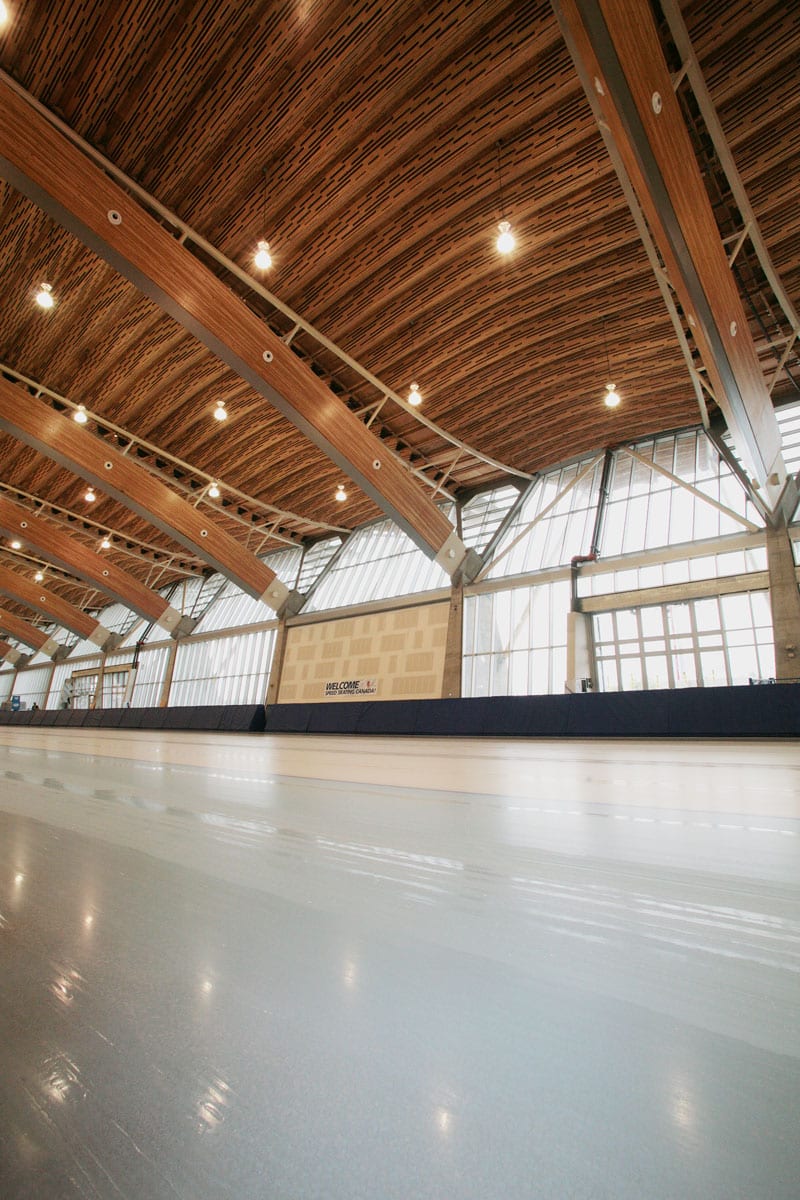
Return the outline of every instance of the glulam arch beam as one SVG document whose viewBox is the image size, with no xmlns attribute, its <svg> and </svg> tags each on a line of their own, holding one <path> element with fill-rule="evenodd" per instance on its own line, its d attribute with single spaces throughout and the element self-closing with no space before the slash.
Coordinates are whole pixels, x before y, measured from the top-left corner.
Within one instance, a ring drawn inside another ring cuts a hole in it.
<svg viewBox="0 0 800 1200">
<path fill-rule="evenodd" d="M 102 650 L 112 650 L 121 640 L 119 635 L 113 633 L 98 621 L 43 585 L 27 578 L 18 572 L 0 566 L 0 593 L 35 611 L 96 645 Z"/>
<path fill-rule="evenodd" d="M 64 646 L 16 614 L 0 607 L 0 631 L 12 636 L 24 644 L 54 660 L 62 659 L 68 655 L 68 648 Z"/>
<path fill-rule="evenodd" d="M 725 417 L 736 450 L 769 510 L 776 510 L 789 480 L 782 455 L 780 432 L 742 300 L 726 254 L 690 136 L 678 102 L 649 0 L 552 0 L 558 19 L 598 124 L 637 199 L 700 354 L 716 400 Z"/>
<path fill-rule="evenodd" d="M 188 634 L 196 623 L 185 617 L 161 596 L 111 560 L 95 553 L 61 527 L 45 520 L 0 494 L 0 533 L 12 538 L 18 538 L 50 562 L 101 591 L 175 637 Z"/>
<path fill-rule="evenodd" d="M 291 603 L 289 590 L 269 567 L 218 525 L 209 512 L 201 512 L 136 461 L 101 440 L 39 399 L 29 395 L 17 384 L 0 377 L 0 429 L 85 480 L 200 557 L 250 595 L 261 600 L 274 611 L 281 612 Z"/>
<path fill-rule="evenodd" d="M 467 568 L 468 551 L 450 522 L 400 461 L 238 296 L 23 97 L 0 78 L 0 175 L 124 276 L 238 374 L 336 464 L 428 555 L 436 560 L 451 576 Z"/>
</svg>

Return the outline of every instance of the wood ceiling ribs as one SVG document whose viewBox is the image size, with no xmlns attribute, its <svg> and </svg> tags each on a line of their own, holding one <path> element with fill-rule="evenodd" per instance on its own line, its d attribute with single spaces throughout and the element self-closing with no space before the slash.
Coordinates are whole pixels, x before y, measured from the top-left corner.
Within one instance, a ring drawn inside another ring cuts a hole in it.
<svg viewBox="0 0 800 1200">
<path fill-rule="evenodd" d="M 103 593 L 171 633 L 186 632 L 187 628 L 179 613 L 160 595 L 118 565 L 109 557 L 99 555 L 73 536 L 65 536 L 61 528 L 0 494 L 0 532 L 11 538 L 19 539 L 24 546 L 33 548 L 46 559 L 68 573 L 99 589 Z"/>
<path fill-rule="evenodd" d="M 786 479 L 779 432 L 750 333 L 743 305 L 729 267 L 649 9 L 629 0 L 602 0 L 599 8 L 582 0 L 560 0 L 558 10 L 585 88 L 605 121 L 660 251 L 712 383 L 717 402 L 722 407 L 737 450 L 770 506 L 775 506 Z"/>
<path fill-rule="evenodd" d="M 58 594 L 45 587 L 43 583 L 32 582 L 19 573 L 0 566 L 0 593 L 30 608 L 83 638 L 91 641 L 101 649 L 110 649 L 120 640 L 99 622 L 71 604 Z"/>
<path fill-rule="evenodd" d="M 83 429 L 72 420 L 56 412 L 42 401 L 29 398 L 24 406 L 20 405 L 20 387 L 0 378 L 0 428 L 85 479 L 94 487 L 107 494 L 198 555 L 252 596 L 261 600 L 275 611 L 282 609 L 288 598 L 288 590 L 273 571 L 224 531 L 210 514 L 200 512 L 136 462 Z"/>
<path fill-rule="evenodd" d="M 56 211 L 61 221 L 154 299 L 296 424 L 344 470 L 431 556 L 440 556 L 451 572 L 462 565 L 466 551 L 449 522 L 408 477 L 394 457 L 384 452 L 360 422 L 301 366 L 280 340 L 270 336 L 257 319 L 208 271 L 9 87 L 1 81 L 0 140 L 3 174 L 48 210 Z M 120 214 L 120 221 L 110 221 L 108 213 Z M 266 371 L 263 354 L 270 354 Z"/>
<path fill-rule="evenodd" d="M 549 4 L 527 0 L 447 0 L 435 5 L 358 0 L 296 6 L 277 1 L 195 0 L 190 4 L 137 0 L 124 8 L 91 0 L 63 0 L 58 6 L 18 5 L 12 29 L 0 37 L 0 67 L 210 242 L 191 251 L 281 337 L 291 332 L 297 312 L 371 372 L 374 383 L 302 329 L 294 341 L 299 357 L 349 406 L 366 414 L 392 392 L 371 429 L 435 487 L 459 457 L 446 485 L 457 495 L 507 477 L 506 465 L 527 474 L 586 450 L 694 421 L 697 403 L 668 316 Z M 353 487 L 342 507 L 332 497 L 343 473 L 247 385 L 135 289 L 10 186 L 0 183 L 0 360 L 236 490 L 252 499 L 348 529 L 378 516 L 374 501 Z M 796 64 L 800 55 L 800 9 L 768 0 L 681 0 L 696 55 L 772 257 L 795 306 L 800 298 L 800 220 L 796 203 L 797 111 Z M 76 477 L 2 435 L 0 449 L 7 485 L 80 510 Z M 105 495 L 90 510 L 118 533 L 174 555 L 175 543 Z M 498 139 L 506 204 L 520 244 L 512 261 L 498 260 L 491 243 L 499 212 Z M 275 255 L 266 296 L 249 284 L 252 248 L 259 236 L 268 236 Z M 749 310 L 760 369 L 769 382 L 781 355 L 755 317 Z M 135 544 L 128 553 L 109 551 L 141 579 L 162 565 Z M 612 414 L 601 405 L 607 345 L 623 404 Z M 60 301 L 49 317 L 31 305 L 32 290 L 47 276 Z M 422 386 L 426 424 L 418 422 L 401 399 L 412 378 Z M 257 534 L 216 505 L 220 526 L 251 547 Z M 763 293 L 744 258 L 741 273 L 760 313 Z M 785 370 L 772 393 L 777 401 L 798 395 Z M 209 416 L 217 398 L 225 400 L 232 417 L 219 427 Z M 458 442 L 475 443 L 482 455 L 459 456 Z M 316 536 L 300 523 L 284 527 L 292 537 Z"/>
</svg>

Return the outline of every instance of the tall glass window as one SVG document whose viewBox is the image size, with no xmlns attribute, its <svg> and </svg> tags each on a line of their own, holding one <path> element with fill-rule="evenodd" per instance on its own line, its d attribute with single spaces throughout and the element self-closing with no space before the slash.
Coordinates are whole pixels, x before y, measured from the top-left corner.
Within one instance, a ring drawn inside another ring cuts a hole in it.
<svg viewBox="0 0 800 1200">
<path fill-rule="evenodd" d="M 700 540 L 743 531 L 742 524 L 621 450 L 615 456 L 603 528 L 601 549 L 604 558 L 656 547 Z M 702 430 L 693 430 L 640 443 L 633 447 L 639 455 L 693 486 L 705 495 L 744 517 L 757 526 L 763 526 L 763 521 L 736 478 Z"/>
<path fill-rule="evenodd" d="M 496 564 L 488 573 L 489 578 L 505 577 L 569 563 L 572 556 L 590 551 L 602 472 L 602 457 L 596 456 L 543 475 L 500 541 L 495 553 Z M 529 525 L 531 530 L 520 537 Z"/>
<path fill-rule="evenodd" d="M 604 691 L 620 691 L 747 684 L 750 679 L 770 678 L 774 673 L 774 650 L 769 595 L 765 592 L 749 592 L 599 614 L 593 618 L 594 636 L 599 688 Z"/>
<path fill-rule="evenodd" d="M 312 595 L 306 611 L 321 611 L 374 600 L 448 587 L 449 579 L 444 570 L 431 560 L 392 522 L 388 520 L 370 525 L 354 533 L 333 566 Z"/>
<path fill-rule="evenodd" d="M 175 706 L 256 703 L 264 700 L 274 641 L 274 629 L 195 642 L 183 642 L 178 644 L 169 702 L 170 708 Z"/>
<path fill-rule="evenodd" d="M 463 695 L 470 696 L 555 694 L 564 692 L 566 676 L 566 620 L 570 602 L 570 584 L 564 581 L 532 587 L 525 587 L 468 597 L 465 603 Z"/>
</svg>

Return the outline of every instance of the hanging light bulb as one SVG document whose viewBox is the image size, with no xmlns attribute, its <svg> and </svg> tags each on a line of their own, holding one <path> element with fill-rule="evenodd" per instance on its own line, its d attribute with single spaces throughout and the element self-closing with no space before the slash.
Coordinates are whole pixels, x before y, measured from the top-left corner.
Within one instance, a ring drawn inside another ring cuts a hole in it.
<svg viewBox="0 0 800 1200">
<path fill-rule="evenodd" d="M 607 407 L 611 408 L 615 408 L 620 404 L 621 400 L 614 383 L 606 383 L 606 393 L 604 397 L 604 402 Z"/>
<path fill-rule="evenodd" d="M 41 570 L 37 570 L 34 576 L 35 582 L 39 583 L 43 582 L 44 578 L 44 574 Z"/>
<path fill-rule="evenodd" d="M 335 500 L 340 503 L 346 502 L 347 498 L 347 493 L 343 484 L 340 483 L 335 494 Z"/>
<path fill-rule="evenodd" d="M 421 404 L 422 398 L 417 382 L 411 382 L 408 400 L 410 406 L 417 407 Z"/>
<path fill-rule="evenodd" d="M 100 549 L 107 550 L 111 548 L 111 541 L 109 535 L 104 535 L 100 543 Z"/>
<path fill-rule="evenodd" d="M 73 414 L 73 419 L 77 424 L 86 425 L 88 418 L 84 405 L 80 404 Z"/>
<path fill-rule="evenodd" d="M 216 406 L 213 412 L 213 416 L 217 421 L 222 422 L 228 418 L 228 413 L 226 409 L 224 400 L 220 399 L 216 401 Z"/>
<path fill-rule="evenodd" d="M 496 247 L 499 253 L 504 254 L 509 254 L 515 249 L 516 241 L 510 224 L 506 219 L 499 222 L 498 228 L 499 232 L 496 241 Z"/>
<path fill-rule="evenodd" d="M 55 299 L 52 293 L 52 287 L 49 283 L 43 282 L 40 286 L 35 296 L 36 302 L 42 309 L 49 310 L 55 306 Z"/>
<path fill-rule="evenodd" d="M 220 489 L 217 483 L 213 482 L 210 486 L 208 490 L 208 494 L 211 498 L 215 499 L 219 498 L 220 494 Z"/>
<path fill-rule="evenodd" d="M 84 497 L 84 501 L 91 503 L 96 500 L 96 494 L 91 486 L 85 491 Z"/>
<path fill-rule="evenodd" d="M 269 270 L 272 266 L 272 259 L 269 247 L 269 243 L 262 239 L 257 242 L 257 250 L 254 259 L 255 266 L 260 270 Z"/>
<path fill-rule="evenodd" d="M 22 544 L 17 538 L 11 541 L 10 545 L 13 550 L 19 550 L 22 548 Z"/>
</svg>

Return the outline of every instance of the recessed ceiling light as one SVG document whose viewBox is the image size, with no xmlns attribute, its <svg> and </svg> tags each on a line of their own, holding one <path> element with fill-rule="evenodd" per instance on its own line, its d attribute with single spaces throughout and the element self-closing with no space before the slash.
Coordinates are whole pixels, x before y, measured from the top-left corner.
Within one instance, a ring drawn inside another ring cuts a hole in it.
<svg viewBox="0 0 800 1200">
<path fill-rule="evenodd" d="M 213 415 L 216 420 L 222 422 L 228 418 L 228 413 L 225 406 L 225 402 L 221 399 L 216 401 L 216 406 L 213 412 Z"/>
<path fill-rule="evenodd" d="M 272 258 L 269 247 L 269 243 L 266 240 L 262 239 L 257 242 L 257 250 L 254 259 L 255 266 L 260 270 L 269 270 L 272 266 Z"/>
<path fill-rule="evenodd" d="M 606 393 L 604 397 L 604 402 L 607 407 L 612 408 L 619 406 L 621 399 L 615 387 L 615 383 L 608 383 L 606 386 Z"/>
<path fill-rule="evenodd" d="M 516 244 L 516 240 L 512 231 L 510 223 L 506 220 L 502 220 L 498 226 L 499 233 L 496 242 L 496 247 L 498 252 L 505 255 L 511 253 L 515 248 Z"/>
<path fill-rule="evenodd" d="M 417 383 L 411 382 L 408 400 L 409 405 L 417 408 L 422 403 L 422 397 Z"/>
<path fill-rule="evenodd" d="M 85 502 L 93 503 L 96 499 L 96 494 L 91 486 L 86 491 L 84 495 Z"/>
<path fill-rule="evenodd" d="M 347 501 L 347 493 L 343 484 L 340 483 L 335 494 L 335 500 L 340 503 Z"/>
<path fill-rule="evenodd" d="M 84 405 L 80 404 L 73 414 L 73 420 L 82 425 L 87 424 L 88 418 Z"/>
<path fill-rule="evenodd" d="M 35 296 L 36 301 L 39 306 L 46 310 L 52 309 L 55 305 L 55 299 L 52 293 L 52 287 L 49 283 L 43 282 L 40 286 Z"/>
<path fill-rule="evenodd" d="M 215 482 L 210 485 L 208 490 L 208 494 L 210 497 L 216 499 L 221 495 L 219 485 Z"/>
</svg>

